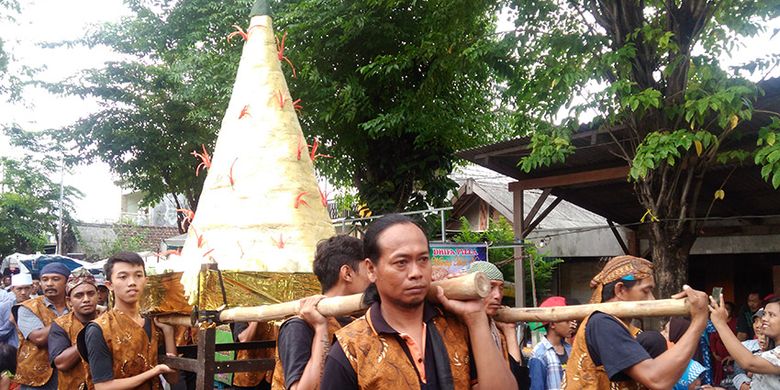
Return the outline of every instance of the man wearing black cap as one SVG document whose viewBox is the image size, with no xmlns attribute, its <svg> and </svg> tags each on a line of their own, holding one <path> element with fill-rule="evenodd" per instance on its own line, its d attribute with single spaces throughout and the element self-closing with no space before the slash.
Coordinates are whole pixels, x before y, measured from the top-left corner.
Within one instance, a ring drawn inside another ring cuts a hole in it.
<svg viewBox="0 0 780 390">
<path fill-rule="evenodd" d="M 15 381 L 21 385 L 22 390 L 29 389 L 57 389 L 57 376 L 49 362 L 48 349 L 48 338 L 52 323 L 54 319 L 67 313 L 68 309 L 65 299 L 65 288 L 70 271 L 63 263 L 49 263 L 39 272 L 44 295 L 24 302 L 17 310 L 18 328 L 21 334 L 18 356 L 18 364 Z"/>
</svg>

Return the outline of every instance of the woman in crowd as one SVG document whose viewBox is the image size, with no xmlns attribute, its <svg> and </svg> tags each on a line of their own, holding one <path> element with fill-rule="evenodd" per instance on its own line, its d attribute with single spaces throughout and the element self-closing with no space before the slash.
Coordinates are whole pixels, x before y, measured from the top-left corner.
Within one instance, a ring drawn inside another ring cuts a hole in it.
<svg viewBox="0 0 780 390">
<path fill-rule="evenodd" d="M 767 350 L 755 355 L 749 350 L 743 346 L 728 326 L 728 314 L 722 299 L 718 303 L 711 299 L 711 320 L 720 335 L 723 342 L 729 353 L 740 367 L 753 374 L 750 390 L 761 390 L 780 389 L 780 340 L 780 296 L 767 301 L 762 319 L 762 330 L 767 339 Z"/>
</svg>

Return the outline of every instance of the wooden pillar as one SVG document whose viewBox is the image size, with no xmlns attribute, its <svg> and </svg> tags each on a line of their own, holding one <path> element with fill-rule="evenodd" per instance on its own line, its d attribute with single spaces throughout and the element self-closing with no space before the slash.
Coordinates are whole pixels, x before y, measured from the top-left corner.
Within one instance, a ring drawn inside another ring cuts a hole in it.
<svg viewBox="0 0 780 390">
<path fill-rule="evenodd" d="M 216 372 L 215 367 L 215 359 L 216 329 L 213 327 L 209 327 L 204 330 L 199 331 L 198 338 L 198 348 L 197 352 L 198 366 L 202 369 L 197 372 L 196 381 L 196 389 L 208 389 L 213 387 L 214 383 L 214 377 Z"/>
<path fill-rule="evenodd" d="M 524 207 L 524 189 L 517 189 L 512 191 L 513 197 L 513 229 L 515 242 L 523 243 Z M 514 248 L 515 265 L 514 275 L 515 281 L 515 303 L 516 307 L 524 307 L 525 300 L 523 262 L 523 245 Z"/>
</svg>

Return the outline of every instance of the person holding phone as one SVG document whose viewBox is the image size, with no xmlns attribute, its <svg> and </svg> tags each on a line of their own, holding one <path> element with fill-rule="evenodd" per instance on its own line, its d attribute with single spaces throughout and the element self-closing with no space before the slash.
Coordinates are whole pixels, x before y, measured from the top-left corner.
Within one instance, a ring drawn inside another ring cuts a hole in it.
<svg viewBox="0 0 780 390">
<path fill-rule="evenodd" d="M 727 324 L 728 314 L 721 296 L 718 302 L 711 298 L 710 304 L 711 320 L 729 353 L 740 367 L 754 374 L 750 386 L 750 390 L 761 390 L 780 389 L 780 340 L 780 297 L 773 298 L 765 305 L 761 328 L 767 339 L 767 350 L 755 355 L 743 345 Z"/>
</svg>

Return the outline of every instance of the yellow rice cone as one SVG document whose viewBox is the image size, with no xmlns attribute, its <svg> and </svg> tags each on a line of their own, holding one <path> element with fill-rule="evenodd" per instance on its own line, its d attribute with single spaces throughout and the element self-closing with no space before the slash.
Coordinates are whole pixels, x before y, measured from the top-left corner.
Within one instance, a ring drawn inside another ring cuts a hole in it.
<svg viewBox="0 0 780 390">
<path fill-rule="evenodd" d="M 202 263 L 216 262 L 220 270 L 260 271 L 287 273 L 312 271 L 312 260 L 317 242 L 335 234 L 326 207 L 323 203 L 306 140 L 300 126 L 282 68 L 278 55 L 271 17 L 265 12 L 254 12 L 247 33 L 249 37 L 244 46 L 230 102 L 224 117 L 198 206 L 182 252 L 186 262 L 192 265 L 183 273 L 182 282 L 192 304 L 196 297 L 198 273 Z"/>
</svg>

